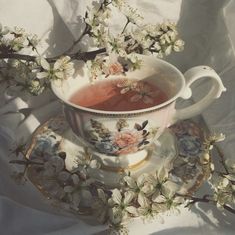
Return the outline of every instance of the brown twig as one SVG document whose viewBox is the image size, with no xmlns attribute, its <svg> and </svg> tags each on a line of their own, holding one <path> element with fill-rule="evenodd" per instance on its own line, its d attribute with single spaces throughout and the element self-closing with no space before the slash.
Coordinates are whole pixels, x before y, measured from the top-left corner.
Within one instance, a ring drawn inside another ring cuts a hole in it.
<svg viewBox="0 0 235 235">
<path fill-rule="evenodd" d="M 8 162 L 12 164 L 27 165 L 25 166 L 30 165 L 44 165 L 44 163 L 32 161 L 27 159 L 25 160 L 12 160 Z"/>
<path fill-rule="evenodd" d="M 213 145 L 215 149 L 216 149 L 221 160 L 220 160 L 227 174 L 229 174 L 229 171 L 226 165 L 225 160 L 224 154 L 222 152 L 218 146 L 214 144 L 215 145 Z"/>
<path fill-rule="evenodd" d="M 196 197 L 188 195 L 185 195 L 177 194 L 177 196 L 183 197 L 187 199 L 192 200 L 185 206 L 188 207 L 190 205 L 194 204 L 198 202 L 210 203 L 211 204 L 216 205 L 216 201 L 215 201 L 211 199 L 208 198 L 212 196 L 210 195 L 205 195 L 201 198 Z M 229 206 L 224 204 L 225 205 L 222 205 L 224 209 L 234 214 L 235 214 L 235 209 Z"/>
<path fill-rule="evenodd" d="M 71 59 L 73 59 L 86 61 L 89 60 L 94 59 L 96 55 L 107 52 L 105 48 L 102 48 L 97 50 L 85 52 L 78 52 L 73 54 L 69 54 L 67 55 L 71 57 Z M 15 59 L 27 61 L 36 61 L 34 60 L 38 57 L 34 56 L 26 55 L 14 53 L 3 53 L 5 54 L 0 54 L 0 59 Z M 54 57 L 46 58 L 48 62 L 54 62 L 62 56 L 66 55 L 64 53 L 60 55 Z"/>
<path fill-rule="evenodd" d="M 124 33 L 127 27 L 130 22 L 130 21 L 127 17 L 127 21 L 121 33 L 122 35 Z"/>
</svg>

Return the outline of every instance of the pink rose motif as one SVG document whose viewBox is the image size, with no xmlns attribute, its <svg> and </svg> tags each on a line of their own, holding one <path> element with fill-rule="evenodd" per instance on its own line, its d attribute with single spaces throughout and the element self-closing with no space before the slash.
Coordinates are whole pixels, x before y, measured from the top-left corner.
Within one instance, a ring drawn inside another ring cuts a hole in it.
<svg viewBox="0 0 235 235">
<path fill-rule="evenodd" d="M 138 145 L 142 140 L 143 138 L 141 133 L 133 131 L 122 131 L 124 132 L 119 132 L 115 134 L 113 142 L 121 149 L 120 152 L 122 153 L 136 152 L 138 149 Z"/>
<path fill-rule="evenodd" d="M 119 62 L 114 62 L 116 63 L 109 64 L 106 72 L 108 74 L 106 75 L 111 75 L 120 74 L 124 72 L 123 67 Z"/>
</svg>

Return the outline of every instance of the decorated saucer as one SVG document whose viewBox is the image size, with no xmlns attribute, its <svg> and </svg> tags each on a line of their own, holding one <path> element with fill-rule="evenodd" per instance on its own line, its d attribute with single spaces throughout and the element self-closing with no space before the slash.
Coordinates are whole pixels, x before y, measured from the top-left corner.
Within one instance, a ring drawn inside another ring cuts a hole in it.
<svg viewBox="0 0 235 235">
<path fill-rule="evenodd" d="M 48 198 L 59 201 L 66 205 L 66 193 L 70 190 L 67 184 L 72 178 L 73 182 L 80 181 L 75 173 L 79 171 L 79 178 L 90 182 L 91 185 L 98 186 L 105 189 L 118 188 L 121 184 L 121 179 L 126 172 L 136 178 L 146 173 L 153 173 L 165 168 L 169 173 L 169 177 L 178 187 L 177 192 L 180 194 L 191 194 L 195 192 L 209 175 L 210 169 L 209 165 L 201 164 L 200 157 L 203 147 L 203 133 L 198 125 L 191 121 L 181 121 L 165 131 L 157 142 L 149 150 L 148 157 L 138 164 L 133 163 L 128 169 L 114 169 L 107 164 L 103 162 L 79 142 L 78 138 L 72 132 L 63 116 L 59 116 L 51 119 L 38 128 L 34 134 L 27 152 L 27 158 L 37 164 L 32 164 L 28 170 L 28 177 L 39 190 Z M 86 211 L 89 211 L 89 199 L 84 201 Z M 86 191 L 82 197 L 87 198 L 86 193 L 91 194 Z"/>
</svg>

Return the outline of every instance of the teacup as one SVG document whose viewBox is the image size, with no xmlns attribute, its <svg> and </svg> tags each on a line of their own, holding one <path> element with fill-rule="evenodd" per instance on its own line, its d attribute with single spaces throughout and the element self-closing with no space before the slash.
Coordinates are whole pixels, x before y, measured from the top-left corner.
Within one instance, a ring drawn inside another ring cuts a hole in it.
<svg viewBox="0 0 235 235">
<path fill-rule="evenodd" d="M 79 89 L 90 83 L 90 79 L 85 68 L 82 75 L 77 75 L 76 78 L 69 78 L 65 83 L 60 86 L 52 82 L 52 89 L 55 94 L 63 103 L 65 116 L 72 130 L 82 143 L 91 148 L 103 161 L 110 162 L 110 167 L 126 167 L 137 164 L 147 157 L 147 148 L 161 136 L 165 129 L 179 120 L 189 118 L 199 114 L 210 105 L 213 100 L 219 98 L 222 92 L 226 90 L 218 74 L 211 68 L 207 66 L 199 66 L 191 68 L 183 75 L 178 69 L 168 62 L 149 56 L 140 55 L 142 62 L 142 67 L 138 70 L 128 72 L 124 75 L 113 75 L 106 79 L 114 79 L 127 78 L 141 80 L 146 79 L 157 84 L 157 86 L 167 94 L 168 98 L 166 101 L 158 105 L 145 109 L 126 111 L 107 111 L 97 110 L 77 105 L 69 101 L 70 97 Z M 176 109 L 175 106 L 177 98 L 189 99 L 192 93 L 190 86 L 192 83 L 202 78 L 206 78 L 211 79 L 211 87 L 209 92 L 198 102 L 188 107 L 181 109 Z"/>
</svg>

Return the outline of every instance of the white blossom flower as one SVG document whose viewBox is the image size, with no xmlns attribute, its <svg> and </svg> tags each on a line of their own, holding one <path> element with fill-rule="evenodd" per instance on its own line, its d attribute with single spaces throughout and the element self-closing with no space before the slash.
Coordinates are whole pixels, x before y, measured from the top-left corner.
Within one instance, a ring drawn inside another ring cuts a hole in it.
<svg viewBox="0 0 235 235">
<path fill-rule="evenodd" d="M 227 160 L 226 158 L 225 163 L 230 173 L 231 174 L 235 174 L 235 160 L 231 158 L 228 159 Z"/>
<path fill-rule="evenodd" d="M 1 23 L 0 24 L 0 38 L 5 35 L 9 33 L 9 29 L 7 27 L 3 27 Z"/>
<path fill-rule="evenodd" d="M 128 93 L 126 92 L 131 91 L 135 89 L 138 83 L 139 82 L 128 79 L 123 79 L 117 83 L 117 87 L 121 88 L 121 89 L 120 93 L 123 94 Z"/>
<path fill-rule="evenodd" d="M 128 21 L 134 24 L 137 24 L 137 26 L 142 19 L 143 21 L 143 17 L 139 14 L 137 9 L 135 9 L 128 5 L 125 5 L 125 7 L 121 8 L 122 13 L 127 17 Z"/>
<path fill-rule="evenodd" d="M 200 156 L 200 163 L 203 164 L 208 164 L 210 162 L 211 158 L 208 152 L 204 152 L 206 153 L 202 153 Z"/>
<path fill-rule="evenodd" d="M 105 25 L 99 25 L 97 26 L 93 28 L 92 27 L 91 34 L 92 32 L 92 37 L 96 46 L 103 47 L 107 44 L 108 38 L 108 32 L 106 28 L 106 27 L 103 26 Z"/>
<path fill-rule="evenodd" d="M 224 140 L 225 140 L 225 135 L 222 133 L 218 133 L 220 134 L 216 134 L 215 133 L 214 138 L 216 142 L 220 142 Z"/>
<path fill-rule="evenodd" d="M 154 44 L 154 41 L 149 38 L 146 38 L 146 39 L 142 41 L 141 45 L 145 51 L 145 49 L 149 49 L 151 46 L 152 45 Z"/>
<path fill-rule="evenodd" d="M 131 53 L 127 55 L 127 59 L 129 60 L 130 64 L 128 67 L 128 68 L 130 71 L 138 69 L 140 69 L 142 65 L 142 60 L 138 58 L 139 57 L 135 54 L 137 53 Z"/>
<path fill-rule="evenodd" d="M 106 25 L 105 23 L 107 22 L 105 21 L 111 17 L 111 9 L 108 7 L 106 7 L 98 11 L 97 16 L 98 20 L 99 18 L 99 23 Z"/>
<path fill-rule="evenodd" d="M 17 26 L 16 27 L 15 26 L 11 32 L 17 36 L 21 36 L 20 37 L 24 35 L 26 35 L 26 33 L 25 29 Z"/>
<path fill-rule="evenodd" d="M 64 191 L 66 194 L 68 198 L 68 202 L 70 203 L 71 208 L 77 211 L 79 210 L 79 208 L 80 204 L 85 205 L 91 204 L 92 200 L 92 196 L 90 191 L 89 190 L 88 186 L 90 185 L 90 181 L 88 180 L 85 181 L 79 178 L 81 177 L 76 173 L 71 175 L 72 183 L 70 184 L 66 184 L 65 188 L 64 186 Z"/>
<path fill-rule="evenodd" d="M 152 194 L 152 201 L 156 202 L 156 198 L 164 192 L 165 193 L 169 196 L 171 195 L 172 196 L 178 188 L 175 184 L 169 181 L 168 171 L 163 167 L 159 170 L 155 172 L 157 173 L 153 174 L 149 174 L 148 179 L 147 177 L 147 182 L 152 185 L 153 189 Z M 168 190 L 171 189 L 171 191 Z"/>
<path fill-rule="evenodd" d="M 159 208 L 157 206 L 156 208 L 156 203 L 152 203 L 143 193 L 140 193 L 138 196 L 138 200 L 137 200 L 139 205 L 141 206 L 137 209 L 139 216 L 140 216 L 144 218 L 144 219 L 151 220 L 156 217 L 159 212 Z"/>
<path fill-rule="evenodd" d="M 126 3 L 126 1 L 124 0 L 113 0 L 111 1 L 112 5 L 114 5 L 116 7 L 120 8 L 124 6 Z"/>
<path fill-rule="evenodd" d="M 86 64 L 89 74 L 90 80 L 91 78 L 91 82 L 96 79 L 103 74 L 103 71 L 104 59 L 100 57 L 96 57 L 94 60 L 90 60 L 86 62 Z"/>
<path fill-rule="evenodd" d="M 29 92 L 35 95 L 39 95 L 40 94 L 44 91 L 45 87 L 41 84 L 39 80 L 33 79 L 35 80 L 29 80 L 28 83 L 28 88 Z"/>
<path fill-rule="evenodd" d="M 173 46 L 173 50 L 177 52 L 179 52 L 183 50 L 184 48 L 184 44 L 185 44 L 183 40 L 179 39 L 175 41 Z"/>
<path fill-rule="evenodd" d="M 137 102 L 141 100 L 146 104 L 152 104 L 154 100 L 153 100 L 155 96 L 159 93 L 155 91 L 152 91 L 151 87 L 147 84 L 143 82 L 138 82 L 138 83 L 135 89 L 136 94 L 130 98 L 130 101 L 133 102 Z"/>
<path fill-rule="evenodd" d="M 36 47 L 38 44 L 40 40 L 39 39 L 37 35 L 28 35 L 28 37 L 27 37 L 29 42 L 29 46 L 32 46 L 33 48 L 37 48 Z"/>
<path fill-rule="evenodd" d="M 119 35 L 115 37 L 110 35 L 107 42 L 106 48 L 108 53 L 111 54 L 109 53 L 114 53 L 122 57 L 125 57 L 127 55 L 126 50 L 125 51 L 127 45 L 126 44 L 124 35 Z"/>
<path fill-rule="evenodd" d="M 46 78 L 51 79 L 60 79 L 62 80 L 67 79 L 73 75 L 74 71 L 74 66 L 72 62 L 69 61 L 71 60 L 69 56 L 65 56 L 63 57 L 62 57 L 55 62 L 53 66 L 50 65 L 47 60 L 42 57 L 41 59 L 40 57 L 40 64 L 44 71 L 40 72 L 37 73 L 37 78 L 40 79 Z"/>
<path fill-rule="evenodd" d="M 39 62 L 42 67 L 44 71 L 42 72 L 37 73 L 37 77 L 38 79 L 47 78 L 52 78 L 54 74 L 53 68 L 51 66 L 47 61 L 46 59 L 42 58 L 40 58 L 40 62 Z"/>
<path fill-rule="evenodd" d="M 175 190 L 172 190 L 170 185 L 168 188 L 166 187 L 162 190 L 162 194 L 161 194 L 154 198 L 154 204 L 153 202 L 154 209 L 158 211 L 159 212 L 167 212 L 165 211 L 174 212 L 179 212 L 177 208 L 180 204 L 184 203 L 184 198 L 179 196 L 176 196 L 175 194 Z"/>
<path fill-rule="evenodd" d="M 134 192 L 136 197 L 138 197 L 138 194 L 141 193 L 148 195 L 152 193 L 153 189 L 153 187 L 152 185 L 147 183 L 147 179 L 149 176 L 150 175 L 146 173 L 141 175 L 136 179 L 133 177 L 129 176 L 125 176 L 123 179 L 127 184 L 129 190 L 133 191 Z"/>
<path fill-rule="evenodd" d="M 210 163 L 210 170 L 213 172 L 215 169 L 215 167 L 213 163 Z"/>
<path fill-rule="evenodd" d="M 108 201 L 111 208 L 110 208 L 109 212 L 110 218 L 112 223 L 116 224 L 121 222 L 123 220 L 121 219 L 126 219 L 130 217 L 131 216 L 137 216 L 137 210 L 133 205 L 132 207 L 131 203 L 135 196 L 135 193 L 131 191 L 129 191 L 125 192 L 123 196 L 122 195 L 119 189 L 114 189 L 112 195 L 112 196 Z"/>
<path fill-rule="evenodd" d="M 138 42 L 139 44 L 143 44 L 145 40 L 148 33 L 145 29 L 145 27 L 139 27 L 134 30 L 132 30 L 130 34 L 132 38 Z"/>
<path fill-rule="evenodd" d="M 97 9 L 88 7 L 87 10 L 87 15 L 85 19 L 85 22 L 92 27 L 92 29 L 100 25 L 101 24 L 107 26 L 106 24 L 106 20 L 110 18 L 111 14 L 111 9 L 108 7 Z"/>
<path fill-rule="evenodd" d="M 96 16 L 97 10 L 93 8 L 89 8 L 88 6 L 87 11 L 87 15 L 85 19 L 85 23 L 89 25 L 93 28 L 94 26 L 98 26 L 99 24 L 99 22 Z"/>
<path fill-rule="evenodd" d="M 10 46 L 12 49 L 13 50 L 17 52 L 18 51 L 28 46 L 28 42 L 26 37 L 22 36 L 23 37 L 17 37 L 10 41 L 9 42 Z"/>
<path fill-rule="evenodd" d="M 235 188 L 233 182 L 233 180 L 231 181 L 228 176 L 230 175 L 221 176 L 217 175 L 216 177 L 214 174 L 214 176 L 211 182 L 212 182 L 212 188 L 214 189 L 214 193 L 213 197 L 216 202 L 216 204 L 219 209 L 223 209 L 223 207 L 225 204 L 230 205 L 233 207 L 235 206 Z"/>
<path fill-rule="evenodd" d="M 62 57 L 56 61 L 53 68 L 55 72 L 55 76 L 58 78 L 63 79 L 68 79 L 70 77 L 74 74 L 74 65 L 71 61 L 71 58 L 69 56 L 65 56 L 63 57 Z"/>
</svg>

